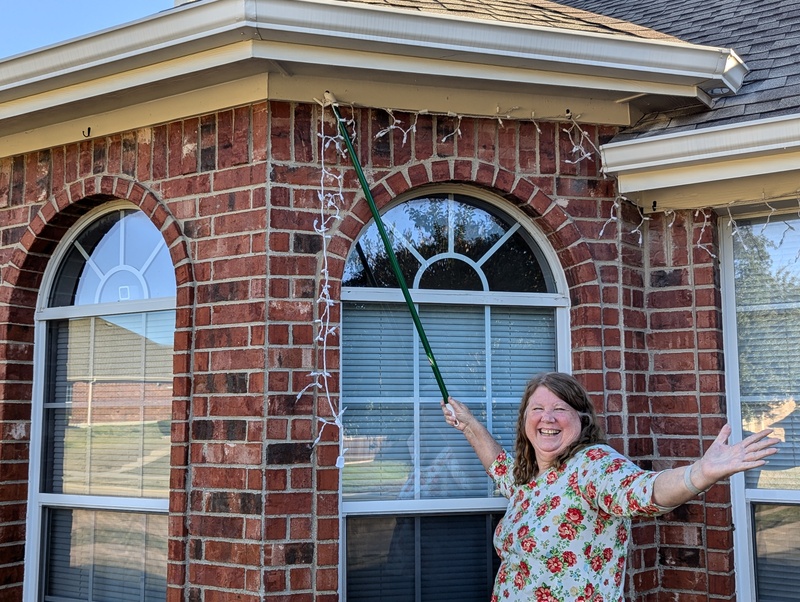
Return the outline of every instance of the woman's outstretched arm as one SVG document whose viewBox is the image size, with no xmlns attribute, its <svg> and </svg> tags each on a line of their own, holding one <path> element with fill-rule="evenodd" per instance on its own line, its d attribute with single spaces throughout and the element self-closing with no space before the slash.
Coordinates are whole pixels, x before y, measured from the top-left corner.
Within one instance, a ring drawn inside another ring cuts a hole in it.
<svg viewBox="0 0 800 602">
<path fill-rule="evenodd" d="M 768 438 L 773 429 L 766 429 L 752 435 L 733 445 L 728 445 L 727 441 L 732 431 L 731 426 L 726 424 L 702 458 L 690 465 L 663 471 L 657 478 L 653 487 L 653 502 L 661 506 L 670 507 L 677 506 L 695 497 L 719 481 L 737 473 L 764 465 L 767 457 L 777 452 L 778 439 Z"/>
<path fill-rule="evenodd" d="M 469 409 L 465 405 L 449 396 L 447 404 L 442 400 L 441 406 L 446 422 L 458 430 L 462 431 L 475 451 L 484 468 L 488 469 L 503 449 L 480 421 L 476 419 Z"/>
</svg>

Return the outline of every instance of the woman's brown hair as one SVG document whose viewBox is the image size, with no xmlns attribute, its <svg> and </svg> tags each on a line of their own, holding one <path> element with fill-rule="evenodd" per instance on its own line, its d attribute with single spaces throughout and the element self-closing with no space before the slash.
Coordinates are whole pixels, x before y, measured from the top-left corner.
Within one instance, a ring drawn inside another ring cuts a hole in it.
<svg viewBox="0 0 800 602">
<path fill-rule="evenodd" d="M 582 449 L 597 443 L 606 443 L 605 437 L 597 422 L 596 413 L 585 389 L 573 376 L 557 372 L 537 374 L 528 383 L 522 397 L 519 411 L 515 449 L 514 478 L 516 484 L 525 484 L 530 482 L 538 472 L 538 465 L 534 449 L 525 432 L 525 426 L 528 400 L 537 388 L 543 386 L 572 407 L 580 414 L 582 428 L 577 439 L 556 460 L 556 465 L 560 466 Z"/>
</svg>

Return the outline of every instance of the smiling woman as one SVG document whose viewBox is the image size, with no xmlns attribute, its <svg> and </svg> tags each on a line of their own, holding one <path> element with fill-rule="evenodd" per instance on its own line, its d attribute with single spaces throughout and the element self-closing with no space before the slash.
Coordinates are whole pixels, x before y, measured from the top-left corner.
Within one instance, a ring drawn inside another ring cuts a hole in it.
<svg viewBox="0 0 800 602">
<path fill-rule="evenodd" d="M 776 449 L 767 429 L 731 447 L 725 444 L 731 429 L 725 427 L 702 459 L 693 465 L 659 472 L 645 471 L 607 445 L 598 426 L 593 406 L 585 390 L 572 376 L 559 373 L 543 373 L 530 380 L 520 402 L 515 459 L 511 459 L 466 406 L 451 398 L 441 406 L 447 423 L 463 432 L 501 493 L 510 500 L 506 513 L 495 529 L 494 546 L 501 560 L 491 601 L 505 600 L 518 601 L 539 600 L 622 601 L 627 547 L 631 537 L 631 517 L 660 515 L 697 495 L 705 488 L 731 474 L 761 465 Z"/>
</svg>

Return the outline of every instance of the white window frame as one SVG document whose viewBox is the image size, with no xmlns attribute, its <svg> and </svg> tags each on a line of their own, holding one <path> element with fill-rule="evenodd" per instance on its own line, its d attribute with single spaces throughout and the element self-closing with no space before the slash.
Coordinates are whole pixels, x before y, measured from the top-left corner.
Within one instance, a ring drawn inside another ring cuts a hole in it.
<svg viewBox="0 0 800 602">
<path fill-rule="evenodd" d="M 129 201 L 112 201 L 82 216 L 59 244 L 45 268 L 34 317 L 34 362 L 32 396 L 27 509 L 23 590 L 23 601 L 38 601 L 41 594 L 41 555 L 44 549 L 43 516 L 46 508 L 60 508 L 105 511 L 132 511 L 168 515 L 169 499 L 138 498 L 40 493 L 41 486 L 44 434 L 44 380 L 46 376 L 47 324 L 53 320 L 171 310 L 176 309 L 176 297 L 79 306 L 47 307 L 49 295 L 54 285 L 58 270 L 72 244 L 89 225 L 104 215 L 125 209 L 141 209 Z"/>
<path fill-rule="evenodd" d="M 404 202 L 430 194 L 454 194 L 472 197 L 487 203 L 514 220 L 533 239 L 549 268 L 556 288 L 556 293 L 530 293 L 470 291 L 467 305 L 486 306 L 487 310 L 491 306 L 521 307 L 534 305 L 543 308 L 555 308 L 556 371 L 571 373 L 572 365 L 569 286 L 558 256 L 545 235 L 531 223 L 531 217 L 515 207 L 503 202 L 494 195 L 467 185 L 426 186 L 400 196 L 383 210 L 383 214 Z M 346 602 L 346 518 L 353 516 L 371 516 L 407 513 L 419 514 L 487 512 L 506 512 L 508 501 L 502 497 L 343 502 L 343 486 L 341 478 L 339 487 L 340 545 L 340 560 L 339 598 Z M 393 302 L 404 303 L 404 296 L 399 288 L 342 287 L 341 301 Z M 465 304 L 463 292 L 422 289 L 410 289 L 410 293 L 414 304 Z M 353 240 L 358 241 L 372 224 L 371 219 Z M 440 259 L 449 253 L 435 257 Z M 422 270 L 416 275 L 418 280 Z"/>
<path fill-rule="evenodd" d="M 787 491 L 746 488 L 744 472 L 730 477 L 734 536 L 734 558 L 736 590 L 744 600 L 756 600 L 755 553 L 751 507 L 753 503 L 772 503 L 800 505 L 800 491 Z M 734 430 L 729 440 L 733 443 L 741 441 L 741 430 L 742 420 L 739 384 L 739 355 L 737 329 L 733 251 L 734 228 L 730 218 L 719 218 L 721 289 L 722 323 L 723 329 L 723 351 L 725 359 L 725 379 L 728 419 Z M 750 217 L 766 217 L 768 212 L 746 214 Z"/>
</svg>

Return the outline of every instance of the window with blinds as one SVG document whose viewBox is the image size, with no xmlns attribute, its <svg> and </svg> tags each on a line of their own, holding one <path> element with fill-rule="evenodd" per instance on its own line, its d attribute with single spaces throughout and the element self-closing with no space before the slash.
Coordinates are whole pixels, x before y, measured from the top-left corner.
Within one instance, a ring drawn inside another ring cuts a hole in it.
<svg viewBox="0 0 800 602">
<path fill-rule="evenodd" d="M 769 427 L 780 440 L 779 450 L 764 467 L 746 472 L 743 478 L 733 482 L 739 489 L 735 499 L 738 523 L 747 522 L 749 529 L 736 529 L 738 567 L 749 566 L 751 571 L 742 571 L 743 584 L 759 602 L 784 602 L 800 600 L 800 573 L 795 569 L 800 568 L 800 453 L 800 411 L 796 405 L 800 393 L 800 358 L 795 349 L 800 338 L 800 218 L 794 213 L 790 215 L 737 220 L 736 227 L 727 229 L 731 260 L 725 267 L 729 276 L 728 298 L 733 297 L 734 319 L 727 321 L 734 327 L 735 335 L 728 334 L 727 349 L 735 352 L 734 374 L 738 375 L 736 382 L 730 383 L 731 411 L 741 425 L 741 438 Z"/>
<path fill-rule="evenodd" d="M 161 234 L 142 212 L 117 203 L 86 217 L 63 242 L 49 267 L 41 294 L 48 303 L 37 315 L 37 393 L 32 445 L 37 446 L 40 461 L 31 486 L 26 557 L 26 598 L 49 601 L 95 602 L 100 600 L 158 602 L 166 600 L 167 520 L 169 486 L 173 340 L 175 329 L 175 281 L 171 260 Z"/>
<path fill-rule="evenodd" d="M 346 600 L 488 600 L 498 563 L 492 545 L 492 532 L 505 507 L 464 436 L 444 423 L 440 406 L 441 395 L 409 313 L 388 266 L 388 259 L 373 223 L 360 237 L 346 263 L 342 311 L 341 362 L 345 460 L 342 488 L 346 547 Z M 384 218 L 397 256 L 449 393 L 467 404 L 506 449 L 513 452 L 519 398 L 529 378 L 539 372 L 565 368 L 559 364 L 559 323 L 564 323 L 568 302 L 556 289 L 556 280 L 538 243 L 518 223 L 483 200 L 461 195 L 445 194 L 413 199 L 389 210 Z"/>
</svg>

